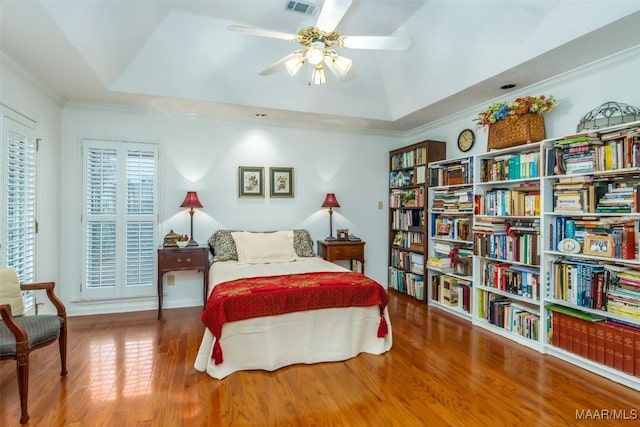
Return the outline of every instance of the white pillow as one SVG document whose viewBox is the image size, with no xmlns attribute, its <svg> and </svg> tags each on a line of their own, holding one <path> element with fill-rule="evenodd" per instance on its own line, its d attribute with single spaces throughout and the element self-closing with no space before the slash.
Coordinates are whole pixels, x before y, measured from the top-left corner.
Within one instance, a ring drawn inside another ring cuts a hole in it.
<svg viewBox="0 0 640 427">
<path fill-rule="evenodd" d="M 20 287 L 19 280 L 15 271 L 13 268 L 0 269 L 0 304 L 8 304 L 11 306 L 12 316 L 16 317 L 24 315 L 24 304 Z"/>
<path fill-rule="evenodd" d="M 238 263 L 243 264 L 272 263 L 295 261 L 296 256 L 293 243 L 293 230 L 264 233 L 252 232 L 232 232 L 231 234 L 235 242 L 238 255 Z"/>
</svg>

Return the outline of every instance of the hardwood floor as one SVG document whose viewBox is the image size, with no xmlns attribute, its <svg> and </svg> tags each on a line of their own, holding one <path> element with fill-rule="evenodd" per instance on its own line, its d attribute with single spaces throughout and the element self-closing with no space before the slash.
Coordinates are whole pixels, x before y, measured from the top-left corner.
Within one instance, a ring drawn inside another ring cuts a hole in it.
<svg viewBox="0 0 640 427">
<path fill-rule="evenodd" d="M 364 354 L 344 362 L 290 366 L 274 372 L 256 371 L 235 373 L 222 380 L 215 380 L 192 368 L 203 330 L 199 317 L 201 307 L 163 310 L 164 320 L 158 322 L 155 311 L 69 318 L 68 377 L 60 379 L 57 346 L 53 345 L 34 352 L 31 358 L 29 409 L 32 426 L 420 426 L 482 426 L 637 425 L 640 414 L 640 393 L 556 359 L 516 345 L 436 309 L 392 292 L 389 305 L 394 343 L 390 352 L 380 356 Z M 0 363 L 0 426 L 19 425 L 19 405 L 14 361 Z M 596 419 L 576 420 L 577 411 Z"/>
</svg>

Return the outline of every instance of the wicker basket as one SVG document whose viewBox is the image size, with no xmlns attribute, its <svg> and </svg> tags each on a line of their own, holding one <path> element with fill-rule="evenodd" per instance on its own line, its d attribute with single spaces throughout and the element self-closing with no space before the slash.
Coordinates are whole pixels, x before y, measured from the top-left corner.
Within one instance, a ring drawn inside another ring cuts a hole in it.
<svg viewBox="0 0 640 427">
<path fill-rule="evenodd" d="M 544 122 L 544 118 L 542 114 L 525 114 L 517 118 L 499 121 L 489 126 L 488 143 L 488 149 L 500 149 L 539 141 L 546 138 Z"/>
</svg>

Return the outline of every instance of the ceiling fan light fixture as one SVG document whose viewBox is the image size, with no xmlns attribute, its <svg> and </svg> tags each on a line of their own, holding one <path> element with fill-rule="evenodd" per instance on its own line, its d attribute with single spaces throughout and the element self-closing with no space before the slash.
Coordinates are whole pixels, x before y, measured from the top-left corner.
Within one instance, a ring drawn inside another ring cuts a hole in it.
<svg viewBox="0 0 640 427">
<path fill-rule="evenodd" d="M 353 62 L 351 59 L 338 55 L 334 55 L 332 59 L 333 64 L 338 71 L 339 71 L 342 76 L 346 76 L 349 72 Z"/>
<path fill-rule="evenodd" d="M 325 84 L 326 82 L 326 77 L 323 65 L 321 64 L 317 64 L 314 68 L 312 74 L 310 82 L 310 84 L 319 85 Z"/>
<path fill-rule="evenodd" d="M 317 65 L 321 63 L 324 57 L 325 52 L 324 51 L 325 46 L 323 42 L 316 41 L 311 44 L 306 50 L 305 55 L 308 62 L 314 65 Z"/>
<path fill-rule="evenodd" d="M 296 56 L 286 61 L 284 65 L 289 74 L 293 77 L 295 76 L 305 63 L 304 56 L 300 55 L 296 55 Z"/>
</svg>

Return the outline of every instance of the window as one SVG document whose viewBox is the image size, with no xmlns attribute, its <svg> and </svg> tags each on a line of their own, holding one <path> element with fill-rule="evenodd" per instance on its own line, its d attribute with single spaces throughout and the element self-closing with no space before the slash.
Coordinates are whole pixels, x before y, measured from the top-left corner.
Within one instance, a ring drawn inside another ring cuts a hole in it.
<svg viewBox="0 0 640 427">
<path fill-rule="evenodd" d="M 9 266 L 15 269 L 21 283 L 36 282 L 35 268 L 36 224 L 36 144 L 35 123 L 3 107 L 0 114 L 2 129 L 2 150 L 0 150 L 1 171 L 0 176 L 0 188 L 3 194 L 2 207 L 0 214 L 0 266 Z M 26 311 L 35 306 L 35 296 L 33 292 L 23 292 Z"/>
<path fill-rule="evenodd" d="M 83 142 L 84 208 L 83 216 L 84 246 L 83 299 L 104 298 L 123 298 L 155 295 L 155 249 L 157 222 L 157 145 L 140 143 L 88 140 Z"/>
</svg>

